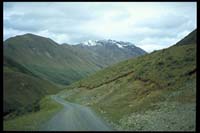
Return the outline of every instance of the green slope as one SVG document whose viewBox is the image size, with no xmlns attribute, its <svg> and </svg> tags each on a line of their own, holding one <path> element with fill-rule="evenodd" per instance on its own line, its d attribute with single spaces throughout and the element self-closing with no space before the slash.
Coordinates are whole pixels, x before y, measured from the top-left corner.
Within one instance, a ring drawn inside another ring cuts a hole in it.
<svg viewBox="0 0 200 133">
<path fill-rule="evenodd" d="M 70 83 L 83 77 L 89 73 L 98 70 L 98 67 L 97 67 L 89 62 L 84 60 L 80 57 L 75 54 L 70 47 L 66 48 L 62 47 L 50 39 L 30 34 L 25 34 L 25 35 L 14 37 L 7 39 L 4 43 L 4 55 L 21 64 L 27 69 L 36 75 L 44 79 L 60 84 L 70 84 Z"/>
<path fill-rule="evenodd" d="M 196 43 L 196 35 L 197 29 L 196 29 L 190 33 L 184 38 L 175 44 L 178 45 L 187 45 L 192 43 Z"/>
<path fill-rule="evenodd" d="M 22 116 L 18 116 L 13 119 L 7 120 L 3 122 L 3 130 L 6 131 L 35 131 L 39 130 L 39 127 L 45 122 L 51 118 L 55 113 L 61 109 L 62 109 L 62 106 L 50 98 L 50 96 L 47 96 L 43 98 L 42 99 L 38 104 L 40 108 L 40 110 L 36 112 L 34 112 L 28 113 Z"/>
<path fill-rule="evenodd" d="M 185 39 L 184 42 L 187 42 L 191 45 L 186 45 L 182 44 L 173 46 L 167 49 L 160 50 L 147 55 L 141 56 L 134 59 L 127 60 L 109 67 L 73 84 L 63 91 L 59 93 L 60 96 L 65 97 L 66 100 L 90 106 L 94 109 L 117 129 L 120 130 L 195 130 L 196 99 L 196 44 Z M 192 35 L 196 37 L 196 34 Z"/>
<path fill-rule="evenodd" d="M 35 75 L 21 65 L 17 63 L 11 59 L 5 56 L 4 55 L 3 66 L 9 71 L 10 69 L 10 71 L 14 70 L 13 71 L 23 72 L 21 73 L 28 74 L 34 76 L 35 76 Z"/>
<path fill-rule="evenodd" d="M 59 88 L 55 85 L 51 83 L 46 80 L 41 79 L 36 76 L 31 72 L 25 68 L 21 65 L 9 58 L 4 56 L 3 77 L 3 100 L 4 118 L 11 118 L 17 116 L 15 115 L 19 115 L 35 110 L 35 111 L 38 109 L 37 104 L 40 99 L 46 95 L 50 94 L 54 94 L 62 89 Z"/>
<path fill-rule="evenodd" d="M 42 37 L 35 35 L 31 34 L 19 35 L 21 36 L 12 37 L 4 41 L 4 55 L 24 66 L 24 67 L 37 76 L 55 83 L 64 85 L 68 85 L 75 81 L 76 81 L 85 77 L 92 73 L 97 71 L 108 66 L 109 65 L 128 58 L 130 56 L 125 56 L 129 53 L 124 52 L 119 54 L 119 51 L 114 51 L 114 55 L 108 51 L 105 56 L 103 52 L 99 55 L 95 50 L 80 48 L 79 46 L 75 46 L 64 44 L 66 45 L 60 45 L 48 38 Z M 144 54 L 145 52 L 141 53 L 131 54 L 131 58 L 136 55 Z M 104 49 L 99 51 L 105 51 Z"/>
</svg>

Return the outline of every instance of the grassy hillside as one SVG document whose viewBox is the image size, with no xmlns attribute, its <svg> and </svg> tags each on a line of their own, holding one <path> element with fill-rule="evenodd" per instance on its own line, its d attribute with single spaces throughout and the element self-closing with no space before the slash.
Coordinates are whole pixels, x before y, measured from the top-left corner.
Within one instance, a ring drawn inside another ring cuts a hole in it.
<svg viewBox="0 0 200 133">
<path fill-rule="evenodd" d="M 36 77 L 37 77 L 37 76 L 33 74 L 33 73 L 28 70 L 23 66 L 11 59 L 5 56 L 4 57 L 3 64 L 4 68 L 8 71 L 10 70 L 11 71 L 16 71 L 26 74 Z"/>
<path fill-rule="evenodd" d="M 175 44 L 178 45 L 186 45 L 194 43 L 196 43 L 196 35 L 197 29 L 196 29 L 190 33 L 184 38 Z"/>
<path fill-rule="evenodd" d="M 4 121 L 3 124 L 3 130 L 6 131 L 37 131 L 41 125 L 53 116 L 55 112 L 56 112 L 62 108 L 62 106 L 50 98 L 50 96 L 46 96 L 48 97 L 44 97 L 39 103 L 40 110 L 36 112 L 32 112 L 24 115 L 23 116 L 19 116 L 13 119 Z"/>
<path fill-rule="evenodd" d="M 18 63 L 23 65 L 27 69 L 36 75 L 44 79 L 46 79 L 55 83 L 62 84 L 66 85 L 81 78 L 85 76 L 89 73 L 98 70 L 98 67 L 97 67 L 86 60 L 84 60 L 80 57 L 76 55 L 76 54 L 72 49 L 71 47 L 62 47 L 52 40 L 51 39 L 38 36 L 30 34 L 14 37 L 7 39 L 4 43 L 4 55 L 10 58 Z"/>
<path fill-rule="evenodd" d="M 60 96 L 65 98 L 66 100 L 90 106 L 94 109 L 117 129 L 120 130 L 195 130 L 196 98 L 196 43 L 190 43 L 190 45 L 176 45 L 169 48 L 157 51 L 150 54 L 138 57 L 134 59 L 127 60 L 109 67 L 73 84 L 63 91 L 59 93 Z"/>
<path fill-rule="evenodd" d="M 62 89 L 59 88 L 55 85 L 45 80 L 39 78 L 32 73 L 21 65 L 12 60 L 7 57 L 4 57 L 3 76 L 3 102 L 4 102 L 3 106 L 4 112 L 4 117 L 5 119 L 9 118 L 9 119 L 22 114 L 33 111 L 38 109 L 37 103 L 38 103 L 40 99 L 46 95 L 50 94 L 54 94 Z"/>
<path fill-rule="evenodd" d="M 21 36 L 12 37 L 4 41 L 4 55 L 22 65 L 31 72 L 38 76 L 42 78 L 58 84 L 67 85 L 71 84 L 73 82 L 83 78 L 94 72 L 106 67 L 111 64 L 115 63 L 122 60 L 122 59 L 126 59 L 131 56 L 131 57 L 142 54 L 142 53 L 129 54 L 125 52 L 119 54 L 119 50 L 114 52 L 116 55 L 112 56 L 109 51 L 105 55 L 104 49 L 99 51 L 104 51 L 99 54 L 94 50 L 90 49 L 90 50 L 82 48 L 78 46 L 66 45 L 68 44 L 60 45 L 50 39 L 31 34 L 19 35 Z"/>
</svg>

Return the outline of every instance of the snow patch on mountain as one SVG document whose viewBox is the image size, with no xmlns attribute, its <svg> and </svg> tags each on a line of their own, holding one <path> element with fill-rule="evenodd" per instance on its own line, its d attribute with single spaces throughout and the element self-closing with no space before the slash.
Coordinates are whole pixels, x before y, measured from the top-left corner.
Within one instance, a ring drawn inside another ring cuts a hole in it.
<svg viewBox="0 0 200 133">
<path fill-rule="evenodd" d="M 119 43 L 114 43 L 120 48 L 125 48 Z"/>
<path fill-rule="evenodd" d="M 118 41 L 109 39 L 110 40 L 94 40 L 96 41 L 89 40 L 82 43 L 81 44 L 86 46 L 90 46 L 105 45 L 112 45 L 113 44 L 120 48 L 124 48 L 129 46 L 134 47 L 135 47 L 134 44 L 133 44 L 129 42 Z"/>
<path fill-rule="evenodd" d="M 81 44 L 88 46 L 95 46 L 99 44 L 95 41 L 89 40 L 84 42 Z"/>
</svg>

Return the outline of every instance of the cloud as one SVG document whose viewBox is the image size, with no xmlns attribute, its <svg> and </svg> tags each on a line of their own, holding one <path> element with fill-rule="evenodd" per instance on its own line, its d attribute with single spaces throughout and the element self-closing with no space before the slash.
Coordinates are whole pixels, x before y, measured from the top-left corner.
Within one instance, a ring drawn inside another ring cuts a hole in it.
<svg viewBox="0 0 200 133">
<path fill-rule="evenodd" d="M 196 28 L 196 2 L 119 2 L 115 3 L 111 2 L 47 2 L 4 2 L 3 14 L 4 30 L 4 40 L 12 36 L 19 35 L 17 34 L 31 33 L 51 38 L 59 43 L 67 43 L 76 44 L 83 41 L 89 40 L 108 39 L 112 39 L 124 41 L 129 41 L 146 50 L 149 51 L 166 47 L 171 45 L 179 40 L 187 34 Z"/>
<path fill-rule="evenodd" d="M 139 48 L 145 49 L 145 51 L 149 53 L 155 51 L 153 50 L 157 50 L 169 47 L 168 45 L 164 45 L 152 44 L 147 43 L 145 44 L 138 45 L 141 47 Z"/>
<path fill-rule="evenodd" d="M 139 46 L 143 49 L 144 49 L 148 52 L 152 52 L 154 50 L 158 50 L 164 48 L 166 48 L 176 43 L 177 42 L 176 38 L 172 38 L 168 37 L 162 38 L 154 37 L 156 38 L 146 38 L 143 40 L 139 42 L 138 41 L 138 46 Z"/>
</svg>

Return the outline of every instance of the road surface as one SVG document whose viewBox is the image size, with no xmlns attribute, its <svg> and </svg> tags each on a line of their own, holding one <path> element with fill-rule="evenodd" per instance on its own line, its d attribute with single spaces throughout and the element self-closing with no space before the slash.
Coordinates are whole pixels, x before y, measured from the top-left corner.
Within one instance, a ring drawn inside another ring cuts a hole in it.
<svg viewBox="0 0 200 133">
<path fill-rule="evenodd" d="M 45 123 L 41 126 L 40 130 L 45 131 L 111 131 L 112 129 L 89 108 L 81 105 L 68 102 L 56 96 L 52 96 L 53 99 L 64 106 L 64 108 L 53 116 L 49 121 Z"/>
</svg>

